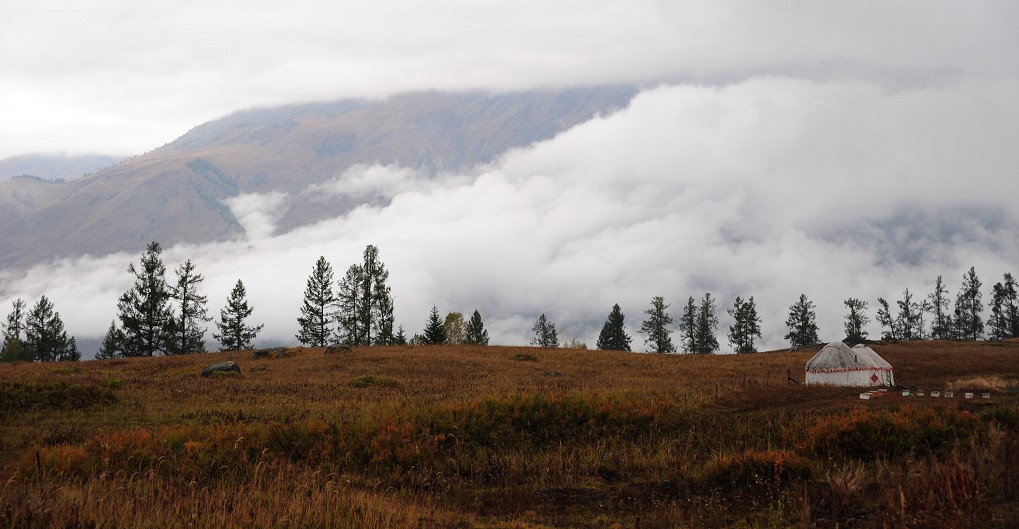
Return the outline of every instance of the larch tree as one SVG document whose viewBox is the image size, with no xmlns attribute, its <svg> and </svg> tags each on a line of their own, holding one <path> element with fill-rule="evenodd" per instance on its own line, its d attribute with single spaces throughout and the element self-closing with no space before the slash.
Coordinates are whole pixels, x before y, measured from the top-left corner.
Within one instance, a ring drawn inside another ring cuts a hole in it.
<svg viewBox="0 0 1019 529">
<path fill-rule="evenodd" d="M 716 335 L 719 320 L 716 314 L 715 306 L 715 302 L 709 293 L 705 293 L 697 312 L 696 325 L 696 347 L 695 352 L 701 354 L 711 354 L 719 349 L 719 344 Z"/>
<path fill-rule="evenodd" d="M 741 354 L 758 352 L 754 343 L 754 337 L 762 338 L 761 319 L 757 312 L 755 302 L 752 295 L 748 300 L 744 300 L 737 296 L 731 309 L 726 312 L 735 320 L 729 329 L 728 339 L 735 352 Z"/>
<path fill-rule="evenodd" d="M 207 296 L 199 293 L 199 286 L 204 281 L 204 277 L 196 271 L 194 264 L 188 259 L 175 270 L 176 284 L 170 288 L 170 295 L 177 303 L 179 312 L 171 317 L 168 323 L 169 337 L 167 347 L 167 354 L 187 354 L 205 352 L 205 344 L 204 339 L 207 328 L 202 325 L 212 319 L 208 316 L 207 303 Z"/>
<path fill-rule="evenodd" d="M 479 311 L 475 310 L 467 323 L 465 332 L 464 343 L 475 345 L 489 345 L 489 336 L 488 332 L 485 328 Z"/>
<path fill-rule="evenodd" d="M 878 303 L 879 307 L 876 316 L 877 323 L 882 327 L 883 333 L 882 338 L 886 339 L 895 340 L 899 339 L 899 321 L 892 313 L 888 301 L 882 297 L 878 297 Z"/>
<path fill-rule="evenodd" d="M 69 361 L 80 359 L 80 355 L 77 351 L 76 344 L 72 344 L 69 340 L 59 313 L 55 311 L 52 303 L 44 294 L 27 315 L 25 322 L 25 336 L 24 347 L 31 352 L 33 359 L 40 362 Z"/>
<path fill-rule="evenodd" d="M 264 324 L 253 326 L 248 325 L 246 321 L 253 312 L 253 307 L 250 307 L 246 298 L 246 290 L 242 281 L 239 278 L 227 299 L 226 304 L 220 311 L 220 318 L 216 323 L 218 334 L 214 333 L 213 337 L 221 342 L 221 351 L 250 349 L 254 347 L 254 341 L 259 331 L 263 328 Z"/>
<path fill-rule="evenodd" d="M 25 308 L 26 306 L 25 301 L 19 298 L 12 302 L 12 311 L 8 313 L 5 321 L 2 325 L 2 349 L 0 349 L 0 361 L 12 362 L 17 361 L 30 361 L 34 360 L 32 352 L 27 350 L 24 346 L 24 342 L 22 335 L 24 330 Z"/>
<path fill-rule="evenodd" d="M 165 269 L 161 257 L 162 250 L 158 242 L 152 241 L 140 259 L 138 268 L 132 262 L 127 269 L 136 278 L 132 287 L 118 299 L 118 316 L 124 336 L 122 353 L 127 357 L 146 356 L 154 356 L 164 352 L 167 341 L 167 325 L 171 316 L 171 311 L 169 306 L 170 290 L 165 279 Z"/>
<path fill-rule="evenodd" d="M 626 333 L 624 322 L 625 317 L 618 304 L 614 304 L 600 332 L 596 345 L 598 349 L 602 350 L 631 351 L 630 345 L 631 341 L 631 337 Z"/>
<path fill-rule="evenodd" d="M 351 345 L 382 345 L 394 343 L 394 306 L 390 287 L 388 283 L 389 272 L 379 257 L 379 249 L 373 245 L 367 245 L 363 253 L 361 262 L 351 266 L 339 283 L 338 296 L 339 307 L 337 312 L 339 341 Z"/>
<path fill-rule="evenodd" d="M 531 341 L 531 345 L 546 348 L 559 348 L 560 344 L 558 338 L 555 323 L 549 320 L 543 312 L 532 326 L 533 337 Z"/>
<path fill-rule="evenodd" d="M 683 310 L 679 324 L 680 333 L 682 333 L 681 340 L 683 351 L 687 353 L 694 353 L 698 350 L 697 331 L 697 317 L 699 310 L 694 298 L 690 296 Z"/>
<path fill-rule="evenodd" d="M 922 332 L 922 319 L 919 304 L 913 301 L 913 297 L 907 286 L 903 293 L 903 299 L 896 302 L 899 309 L 898 315 L 896 319 L 899 330 L 900 337 L 905 340 L 911 340 L 919 337 Z"/>
<path fill-rule="evenodd" d="M 867 339 L 868 333 L 865 327 L 870 322 L 870 318 L 866 313 L 867 305 L 866 301 L 855 298 L 849 298 L 843 301 L 849 311 L 844 317 L 844 329 L 848 340 L 856 343 L 860 343 Z"/>
<path fill-rule="evenodd" d="M 814 304 L 809 300 L 805 294 L 801 294 L 797 302 L 790 306 L 789 313 L 786 324 L 789 331 L 784 338 L 789 340 L 792 347 L 798 347 L 815 344 L 821 341 L 818 336 L 818 326 L 816 322 L 816 314 L 814 310 Z"/>
<path fill-rule="evenodd" d="M 314 266 L 311 274 L 308 278 L 301 309 L 301 315 L 297 320 L 299 328 L 296 338 L 303 345 L 315 347 L 323 347 L 329 343 L 332 332 L 331 324 L 337 300 L 332 290 L 333 272 L 331 264 L 321 255 Z"/>
<path fill-rule="evenodd" d="M 934 291 L 929 294 L 927 298 L 930 306 L 930 311 L 932 316 L 931 327 L 931 334 L 932 338 L 940 340 L 950 339 L 952 332 L 952 317 L 949 311 L 950 301 L 947 288 L 944 286 L 942 277 L 940 274 L 936 279 Z"/>
<path fill-rule="evenodd" d="M 442 320 L 436 307 L 433 306 L 422 337 L 425 344 L 436 345 L 447 343 L 447 338 Z"/>
<path fill-rule="evenodd" d="M 664 302 L 664 297 L 657 296 L 652 299 L 650 308 L 643 312 L 648 316 L 641 325 L 640 332 L 646 335 L 645 344 L 650 352 L 662 354 L 674 353 L 676 349 L 671 339 L 671 331 L 670 326 L 674 321 L 667 311 L 670 306 Z"/>
<path fill-rule="evenodd" d="M 984 331 L 984 323 L 982 317 L 983 306 L 981 293 L 980 289 L 982 285 L 975 271 L 975 267 L 971 267 L 969 271 L 964 275 L 962 284 L 956 299 L 955 309 L 957 317 L 956 325 L 959 338 L 969 340 L 979 340 Z"/>
<path fill-rule="evenodd" d="M 115 359 L 123 356 L 123 350 L 124 334 L 116 325 L 116 321 L 112 321 L 107 331 L 96 354 L 95 359 L 100 360 Z"/>
</svg>

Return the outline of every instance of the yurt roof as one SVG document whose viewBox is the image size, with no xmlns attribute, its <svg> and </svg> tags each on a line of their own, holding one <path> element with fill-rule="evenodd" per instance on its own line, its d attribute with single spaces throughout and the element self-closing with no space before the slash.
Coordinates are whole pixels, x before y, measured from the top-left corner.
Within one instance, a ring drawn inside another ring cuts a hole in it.
<svg viewBox="0 0 1019 529">
<path fill-rule="evenodd" d="M 853 347 L 852 350 L 862 354 L 866 354 L 872 358 L 872 360 L 878 367 L 886 369 L 892 369 L 891 365 L 871 348 L 863 344 L 858 344 Z"/>
<path fill-rule="evenodd" d="M 805 370 L 812 372 L 828 372 L 858 370 L 879 369 L 885 367 L 876 363 L 875 359 L 876 353 L 872 355 L 865 351 L 855 351 L 840 341 L 830 343 L 825 346 L 806 363 Z"/>
</svg>

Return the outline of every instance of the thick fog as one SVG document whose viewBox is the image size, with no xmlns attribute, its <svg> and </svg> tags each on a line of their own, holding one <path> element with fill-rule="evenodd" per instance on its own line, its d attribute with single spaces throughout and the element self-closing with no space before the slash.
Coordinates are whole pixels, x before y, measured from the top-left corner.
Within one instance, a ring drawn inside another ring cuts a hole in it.
<svg viewBox="0 0 1019 529">
<path fill-rule="evenodd" d="M 930 85 L 891 87 L 877 80 L 811 80 L 780 76 L 762 76 L 723 85 L 665 84 L 643 90 L 625 110 L 581 124 L 551 140 L 508 153 L 494 163 L 467 173 L 427 177 L 405 167 L 359 166 L 301 194 L 309 201 L 332 193 L 383 198 L 340 217 L 280 235 L 273 227 L 286 195 L 242 195 L 227 203 L 246 230 L 247 241 L 168 248 L 163 257 L 169 271 L 189 257 L 204 276 L 210 311 L 216 317 L 236 279 L 244 280 L 253 308 L 252 323 L 265 323 L 259 343 L 292 343 L 303 290 L 315 259 L 324 254 L 339 277 L 369 243 L 377 246 L 390 272 L 398 322 L 411 334 L 421 332 L 433 304 L 442 312 L 480 310 L 496 344 L 528 344 L 532 322 L 543 312 L 556 324 L 561 339 L 579 338 L 591 347 L 613 303 L 621 304 L 637 351 L 645 348 L 638 329 L 652 296 L 664 296 L 675 319 L 687 298 L 710 292 L 718 301 L 722 350 L 731 350 L 724 337 L 731 320 L 725 313 L 735 296 L 754 297 L 763 316 L 764 348 L 782 347 L 788 308 L 802 292 L 816 303 L 822 339 L 842 339 L 843 300 L 851 296 L 868 300 L 872 318 L 878 296 L 896 300 L 904 287 L 923 297 L 942 273 L 953 300 L 964 272 L 974 265 L 984 284 L 985 298 L 1004 272 L 1019 273 L 1019 214 L 1014 207 L 1019 150 L 1019 110 L 1016 80 L 965 76 Z M 32 302 L 44 293 L 52 299 L 72 334 L 101 336 L 114 317 L 117 298 L 133 281 L 126 269 L 139 255 L 119 254 L 38 265 L 25 274 L 0 276 L 0 315 L 17 296 Z"/>
</svg>

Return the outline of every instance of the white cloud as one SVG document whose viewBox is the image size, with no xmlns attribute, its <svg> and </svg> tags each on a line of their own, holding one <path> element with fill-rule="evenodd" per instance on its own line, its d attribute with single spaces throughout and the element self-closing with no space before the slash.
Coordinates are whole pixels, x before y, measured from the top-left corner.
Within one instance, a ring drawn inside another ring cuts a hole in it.
<svg viewBox="0 0 1019 529">
<path fill-rule="evenodd" d="M 896 300 L 904 287 L 922 295 L 940 273 L 953 293 L 966 269 L 975 265 L 987 288 L 1019 262 L 1019 217 L 1011 206 L 1019 133 L 1014 81 L 965 79 L 935 87 L 888 89 L 878 83 L 762 77 L 724 86 L 668 85 L 643 91 L 626 110 L 587 122 L 549 141 L 507 153 L 503 158 L 470 174 L 422 178 L 412 170 L 393 166 L 359 166 L 310 191 L 357 195 L 382 193 L 390 200 L 358 208 L 342 216 L 280 235 L 273 232 L 274 211 L 291 196 L 244 194 L 229 203 L 247 232 L 248 240 L 168 249 L 165 260 L 170 268 L 189 257 L 203 274 L 214 315 L 239 277 L 245 283 L 265 340 L 292 342 L 304 283 L 319 254 L 331 261 L 338 276 L 359 257 L 366 244 L 376 244 L 390 272 L 400 325 L 419 333 L 433 304 L 443 312 L 481 310 L 495 343 L 527 344 L 532 321 L 543 311 L 558 324 L 562 339 L 578 337 L 592 345 L 613 303 L 622 305 L 637 349 L 643 348 L 637 329 L 652 296 L 663 295 L 677 317 L 686 298 L 710 291 L 719 302 L 722 343 L 729 318 L 723 312 L 735 296 L 754 296 L 763 315 L 766 347 L 782 346 L 787 310 L 801 292 L 816 301 L 822 338 L 840 339 L 844 298 L 869 299 L 873 311 L 878 296 Z M 114 313 L 116 299 L 131 283 L 125 267 L 138 256 L 118 255 L 36 266 L 23 277 L 0 277 L 0 302 L 49 294 L 73 333 L 101 335 Z"/>
<path fill-rule="evenodd" d="M 0 158 L 29 151 L 141 153 L 171 140 L 197 124 L 245 107 L 355 97 L 379 97 L 410 90 L 505 90 L 601 83 L 729 82 L 773 74 L 823 80 L 867 79 L 890 89 L 937 84 L 962 76 L 1014 79 L 1019 63 L 1019 35 L 1012 26 L 1019 15 L 1017 4 L 1007 0 L 982 2 L 977 6 L 945 1 L 827 2 L 806 6 L 798 2 L 757 3 L 744 1 L 612 2 L 522 0 L 510 3 L 471 0 L 439 3 L 304 0 L 285 4 L 229 0 L 163 3 L 101 1 L 84 3 L 59 0 L 5 2 L 0 33 Z"/>
</svg>

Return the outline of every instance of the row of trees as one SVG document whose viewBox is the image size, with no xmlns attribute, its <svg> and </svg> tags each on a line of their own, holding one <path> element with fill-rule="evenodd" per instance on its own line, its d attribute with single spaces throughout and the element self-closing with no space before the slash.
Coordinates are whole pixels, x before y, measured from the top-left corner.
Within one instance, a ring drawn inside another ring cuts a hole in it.
<svg viewBox="0 0 1019 529">
<path fill-rule="evenodd" d="M 13 302 L 11 311 L 2 325 L 2 349 L 0 349 L 0 361 L 79 361 L 81 356 L 74 337 L 69 337 L 60 316 L 49 299 L 44 294 L 29 311 L 25 313 L 26 302 L 19 298 Z"/>
<path fill-rule="evenodd" d="M 148 245 L 137 266 L 132 262 L 127 269 L 134 277 L 134 284 L 118 300 L 117 320 L 112 321 L 97 354 L 97 359 L 144 356 L 188 354 L 205 351 L 206 324 L 213 319 L 208 314 L 207 297 L 199 291 L 204 278 L 191 260 L 187 260 L 174 270 L 175 282 L 169 283 L 166 278 L 166 269 L 161 257 L 162 249 L 157 241 Z M 253 312 L 246 299 L 246 290 L 242 281 L 238 280 L 220 313 L 220 319 L 215 323 L 219 332 L 212 335 L 221 342 L 221 351 L 251 347 L 262 325 L 250 326 L 245 321 Z"/>
<path fill-rule="evenodd" d="M 936 279 L 934 290 L 923 300 L 917 302 L 908 288 L 904 290 L 902 299 L 896 302 L 896 312 L 884 298 L 878 298 L 877 323 L 881 325 L 883 339 L 934 339 L 977 340 L 984 336 L 983 307 L 980 281 L 973 267 L 965 274 L 953 310 L 949 312 L 949 296 L 941 275 Z M 689 353 L 711 353 L 720 349 L 715 334 L 719 323 L 715 313 L 715 302 L 707 292 L 698 304 L 692 296 L 684 307 L 678 328 L 681 333 L 683 351 Z M 1005 273 L 1002 281 L 993 285 L 988 324 L 991 339 L 999 340 L 1019 337 L 1019 300 L 1017 282 L 1011 273 Z M 727 337 L 735 353 L 755 352 L 754 337 L 761 338 L 761 319 L 758 315 L 753 297 L 747 300 L 737 297 L 727 313 L 734 319 Z M 667 311 L 669 306 L 661 296 L 653 298 L 640 329 L 650 352 L 665 353 L 677 352 L 671 338 L 673 320 Z M 814 303 L 803 293 L 790 308 L 786 324 L 788 332 L 784 337 L 795 347 L 817 344 L 820 340 Z M 862 341 L 868 338 L 866 327 L 871 321 L 867 313 L 868 302 L 857 298 L 848 298 L 843 302 L 848 311 L 843 319 L 846 339 L 850 341 Z M 629 351 L 630 337 L 625 334 L 622 313 L 617 303 L 613 308 L 599 335 L 598 348 Z"/>
<path fill-rule="evenodd" d="M 341 279 L 335 282 L 331 264 L 320 256 L 309 276 L 300 313 L 296 338 L 304 345 L 319 346 L 342 344 L 357 346 L 413 343 L 432 344 L 488 344 L 489 336 L 477 309 L 466 323 L 461 312 L 449 312 L 443 320 L 434 306 L 422 333 L 408 339 L 402 326 L 394 331 L 394 303 L 389 282 L 389 274 L 375 246 L 367 245 L 360 261 L 351 265 Z M 151 242 L 136 265 L 128 265 L 135 282 L 118 300 L 118 313 L 102 343 L 96 358 L 182 354 L 205 351 L 206 324 L 213 319 L 208 316 L 207 297 L 200 292 L 204 278 L 189 259 L 176 268 L 174 283 L 167 282 L 159 243 Z M 980 339 L 988 327 L 991 340 L 1019 337 L 1019 304 L 1017 282 L 1010 272 L 993 286 L 989 318 L 984 326 L 981 282 L 973 267 L 965 274 L 951 311 L 949 292 L 939 275 L 931 293 L 919 301 L 907 287 L 893 309 L 888 301 L 879 297 L 876 321 L 882 328 L 883 339 Z M 54 361 L 80 359 L 74 337 L 68 337 L 59 315 L 46 295 L 26 314 L 24 300 L 17 299 L 2 326 L 3 342 L 0 360 Z M 689 296 L 676 327 L 680 334 L 679 346 L 684 352 L 706 354 L 718 351 L 716 301 L 709 292 L 699 299 Z M 252 313 L 243 283 L 238 280 L 216 322 L 221 350 L 250 348 L 263 325 L 249 326 L 246 320 Z M 735 353 L 756 352 L 755 339 L 762 338 L 761 321 L 754 298 L 737 297 L 727 312 L 733 321 L 726 336 Z M 678 350 L 672 339 L 674 321 L 663 296 L 653 297 L 640 328 L 649 352 L 672 353 Z M 803 293 L 789 309 L 786 338 L 793 347 L 820 343 L 814 303 Z M 598 336 L 598 349 L 630 351 L 632 339 L 625 331 L 625 318 L 618 303 L 613 306 Z M 853 342 L 868 339 L 868 301 L 850 297 L 842 302 L 848 311 L 844 318 L 845 336 Z M 532 346 L 561 347 L 554 322 L 543 313 L 532 326 Z M 574 339 L 567 347 L 587 347 Z"/>
</svg>

